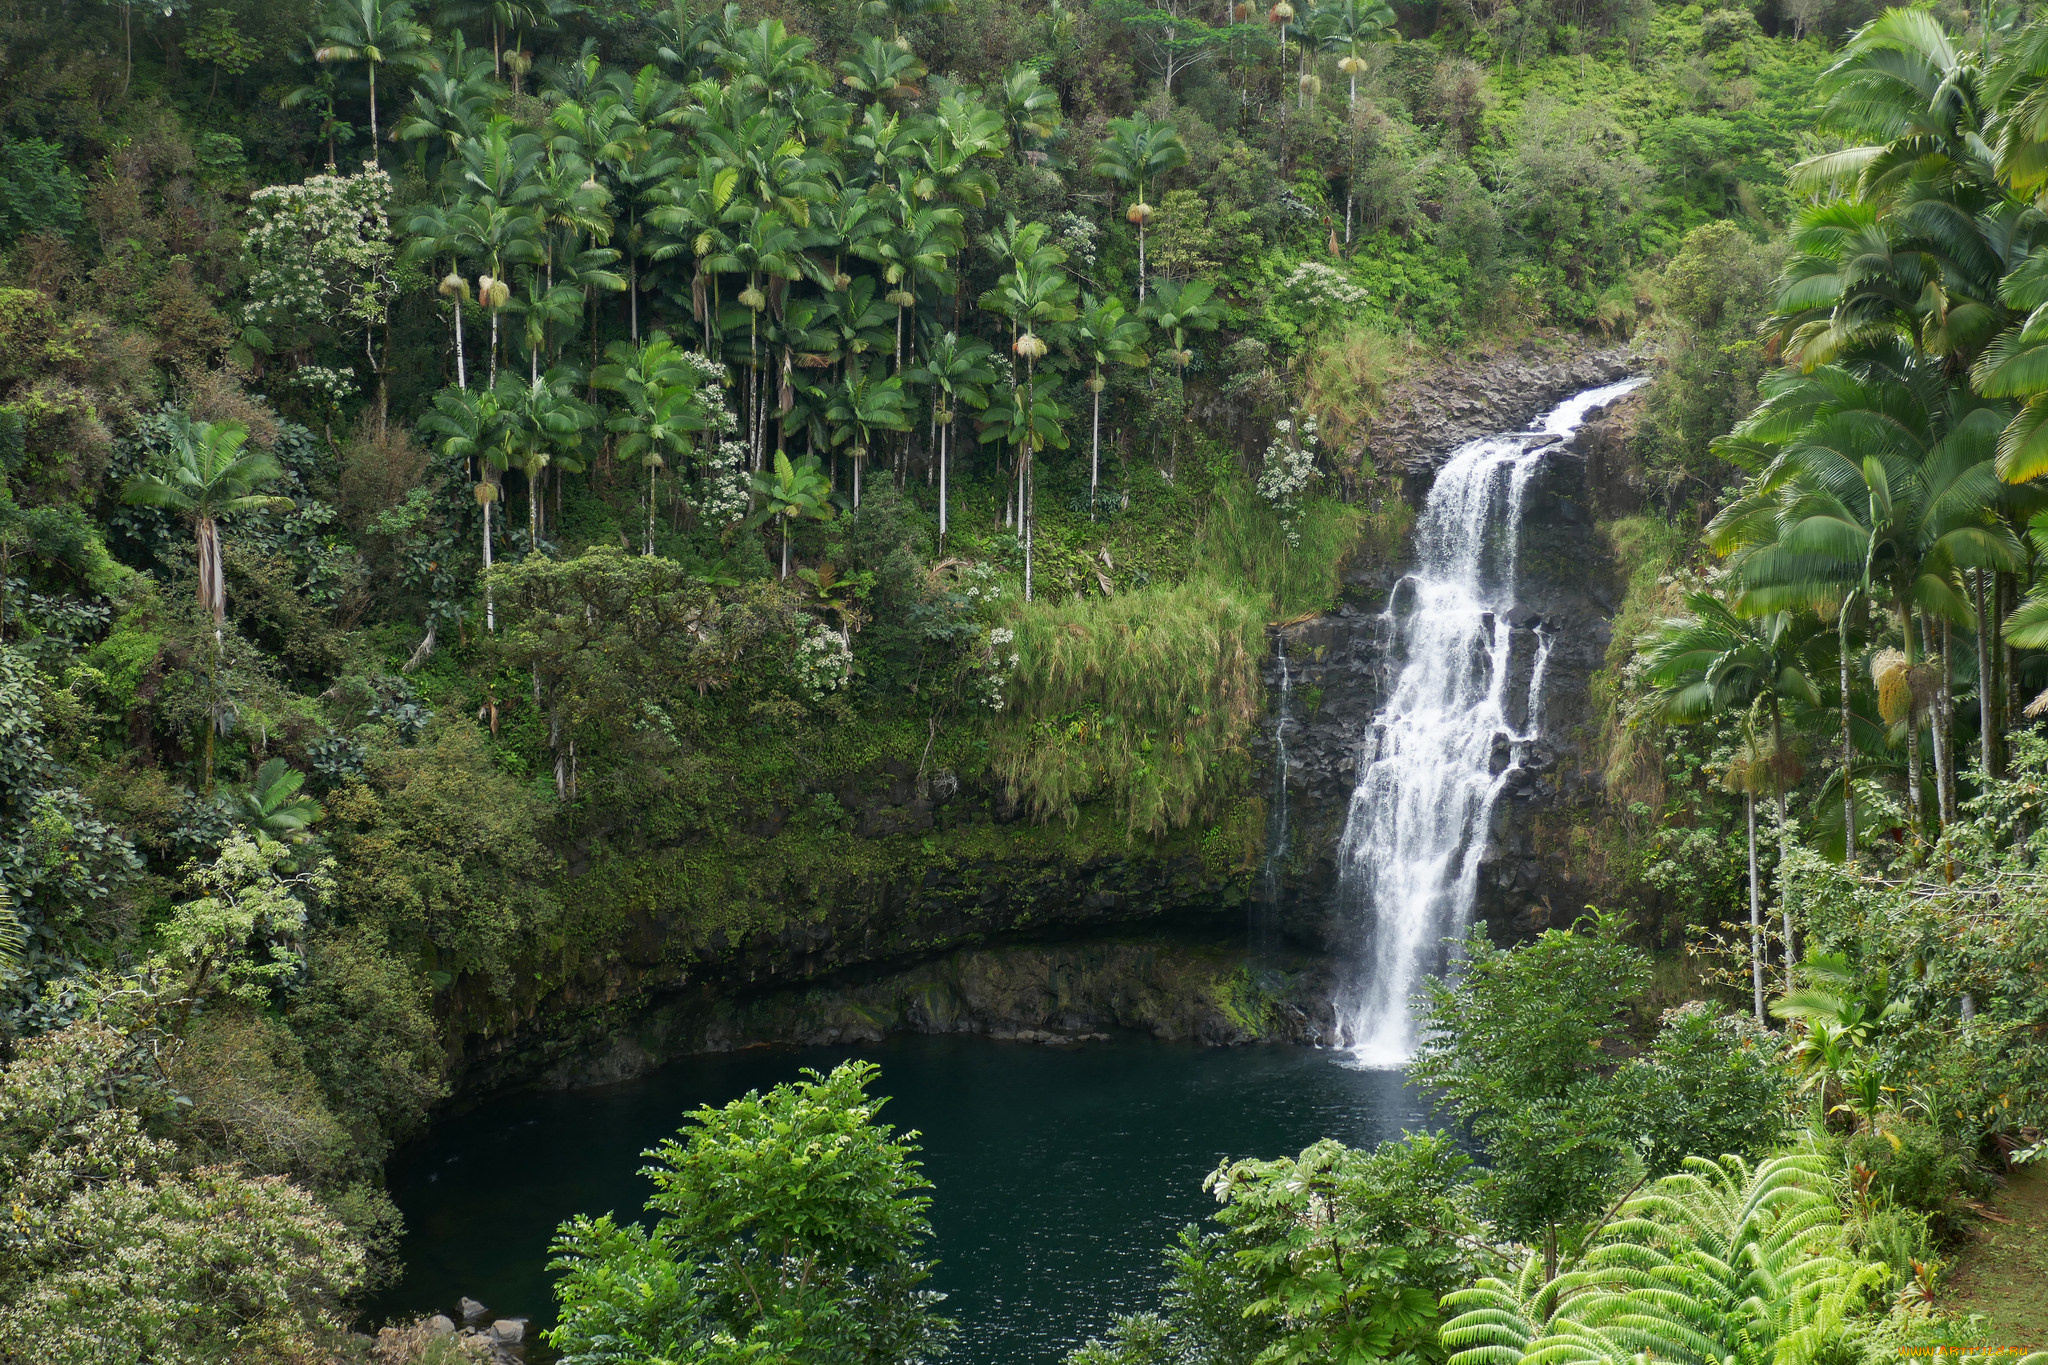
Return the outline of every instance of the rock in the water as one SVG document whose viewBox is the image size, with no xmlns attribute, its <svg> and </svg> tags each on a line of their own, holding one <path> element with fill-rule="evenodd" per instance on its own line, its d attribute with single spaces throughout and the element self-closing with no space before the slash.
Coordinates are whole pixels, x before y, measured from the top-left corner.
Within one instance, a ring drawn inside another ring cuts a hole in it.
<svg viewBox="0 0 2048 1365">
<path fill-rule="evenodd" d="M 473 1322 L 483 1317 L 488 1310 L 485 1305 L 465 1296 L 460 1299 L 458 1304 L 459 1310 L 465 1322 Z"/>
<path fill-rule="evenodd" d="M 439 1337 L 452 1336 L 456 1331 L 456 1323 L 445 1315 L 437 1314 L 426 1320 L 424 1327 L 431 1336 Z"/>
<path fill-rule="evenodd" d="M 506 1345 L 519 1344 L 523 1339 L 526 1323 L 526 1319 L 498 1319 L 492 1323 L 488 1333 L 495 1343 Z"/>
</svg>

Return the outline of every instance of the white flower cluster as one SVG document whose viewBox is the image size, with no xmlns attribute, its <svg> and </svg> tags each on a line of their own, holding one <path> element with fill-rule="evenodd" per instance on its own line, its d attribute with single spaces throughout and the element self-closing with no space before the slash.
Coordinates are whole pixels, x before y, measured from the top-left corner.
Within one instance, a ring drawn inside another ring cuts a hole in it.
<svg viewBox="0 0 2048 1365">
<path fill-rule="evenodd" d="M 1259 494 L 1275 507 L 1291 548 L 1300 546 L 1297 523 L 1301 496 L 1317 476 L 1315 464 L 1319 430 L 1313 416 L 1304 416 L 1298 425 L 1284 418 L 1275 423 L 1275 436 L 1267 448 L 1256 487 Z"/>
<path fill-rule="evenodd" d="M 250 197 L 250 224 L 243 247 L 250 266 L 248 320 L 259 327 L 296 331 L 310 325 L 369 327 L 381 323 L 388 301 L 394 252 L 388 215 L 393 186 L 388 173 L 368 161 L 357 176 L 322 174 L 296 185 L 277 185 L 256 190 Z"/>
<path fill-rule="evenodd" d="M 746 468 L 748 449 L 743 441 L 727 439 L 706 452 L 704 489 L 697 510 L 704 524 L 716 528 L 723 528 L 744 517 L 750 508 L 749 480 Z"/>
<path fill-rule="evenodd" d="M 1306 261 L 1296 266 L 1279 288 L 1280 297 L 1319 310 L 1356 309 L 1368 306 L 1372 302 L 1370 292 L 1355 284 L 1337 269 L 1318 261 Z"/>
<path fill-rule="evenodd" d="M 843 687 L 850 680 L 852 653 L 844 631 L 835 630 L 821 622 L 807 618 L 797 637 L 794 671 L 797 682 L 814 702 Z"/>
<path fill-rule="evenodd" d="M 306 391 L 327 404 L 337 404 L 357 391 L 358 386 L 353 375 L 346 371 L 322 365 L 303 365 L 291 373 L 289 380 L 291 385 Z"/>
<path fill-rule="evenodd" d="M 722 389 L 728 383 L 729 373 L 727 367 L 707 354 L 697 351 L 685 351 L 682 356 L 683 363 L 688 368 L 696 372 L 701 387 Z M 718 414 L 713 419 L 719 430 L 735 430 L 738 424 L 738 418 L 721 404 Z"/>
<path fill-rule="evenodd" d="M 976 701 L 994 711 L 1002 711 L 1006 704 L 1005 688 L 1020 662 L 1020 656 L 1013 647 L 1016 633 L 1011 628 L 998 626 L 989 630 L 985 647 L 985 662 L 972 687 Z"/>
</svg>

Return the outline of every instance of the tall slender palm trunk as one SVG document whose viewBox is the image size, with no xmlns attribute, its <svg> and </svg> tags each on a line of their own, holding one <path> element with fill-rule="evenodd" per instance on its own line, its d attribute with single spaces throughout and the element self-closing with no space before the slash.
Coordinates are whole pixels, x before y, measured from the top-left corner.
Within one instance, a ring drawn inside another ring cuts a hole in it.
<svg viewBox="0 0 2048 1365">
<path fill-rule="evenodd" d="M 1984 590 L 1985 570 L 1979 569 L 1972 573 L 1973 603 L 1976 619 L 1975 642 L 1978 680 L 1977 686 L 1980 733 L 1980 774 L 1986 786 L 1997 775 L 1996 755 L 1997 745 L 1994 698 L 1995 692 L 1989 639 L 1993 623 L 1986 613 L 1986 596 Z"/>
<path fill-rule="evenodd" d="M 467 391 L 466 366 L 464 347 L 463 322 L 461 292 L 459 288 L 454 294 L 454 346 L 459 388 Z"/>
<path fill-rule="evenodd" d="M 1754 1010 L 1759 1025 L 1765 1023 L 1764 984 L 1764 951 L 1756 833 L 1755 797 L 1753 793 L 1746 793 L 1746 806 L 1748 841 L 1748 864 Z"/>
<path fill-rule="evenodd" d="M 1090 518 L 1093 523 L 1097 517 L 1096 503 L 1099 481 L 1100 420 L 1101 396 L 1101 378 L 1099 367 L 1096 376 L 1097 385 L 1093 391 L 1093 408 L 1091 424 L 1091 470 L 1090 493 Z"/>
<path fill-rule="evenodd" d="M 948 443 L 951 421 L 940 426 L 937 445 L 938 451 L 937 485 L 938 489 L 938 538 L 942 547 L 948 528 L 948 494 L 947 467 Z"/>
<path fill-rule="evenodd" d="M 489 583 L 490 573 L 493 563 L 492 530 L 492 510 L 495 500 L 495 496 L 483 504 L 482 543 L 482 557 L 486 583 L 485 591 L 487 630 L 495 632 L 494 596 Z M 486 477 L 486 482 L 491 482 L 494 494 L 496 485 Z"/>
<path fill-rule="evenodd" d="M 1908 804 L 1914 827 L 1913 836 L 1916 845 L 1924 842 L 1924 800 L 1920 738 L 1922 710 L 1909 684 L 1909 713 L 1907 722 Z M 1919 659 L 1916 622 L 1910 608 L 1902 606 L 1900 610 L 1901 636 L 1909 672 L 1918 665 Z"/>
<path fill-rule="evenodd" d="M 1955 819 L 1958 811 L 1956 737 L 1954 721 L 1954 688 L 1952 624 L 1943 618 L 1940 635 L 1941 669 L 1939 692 L 1944 773 L 1941 796 L 1945 824 Z"/>
<path fill-rule="evenodd" d="M 648 473 L 647 520 L 644 544 L 644 555 L 653 556 L 655 552 L 654 544 L 656 513 L 656 465 L 650 461 L 647 466 Z"/>
<path fill-rule="evenodd" d="M 1854 753 L 1851 723 L 1850 659 L 1848 623 L 1853 594 L 1846 594 L 1838 621 L 1839 655 L 1839 682 L 1842 719 L 1842 768 L 1845 844 L 1845 865 L 1852 865 L 1856 858 L 1856 821 L 1853 791 Z"/>
<path fill-rule="evenodd" d="M 1783 761 L 1782 716 L 1774 700 L 1771 706 L 1773 749 L 1773 771 L 1776 810 L 1779 829 L 1779 850 L 1780 862 L 1778 875 L 1784 938 L 1783 947 L 1787 991 L 1793 989 L 1792 971 L 1796 961 L 1790 875 L 1792 845 Z"/>
</svg>

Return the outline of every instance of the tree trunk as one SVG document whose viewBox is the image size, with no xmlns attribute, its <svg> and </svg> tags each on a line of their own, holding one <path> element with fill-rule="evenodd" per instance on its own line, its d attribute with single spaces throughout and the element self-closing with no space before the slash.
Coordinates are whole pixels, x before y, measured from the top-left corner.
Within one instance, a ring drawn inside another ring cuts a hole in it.
<svg viewBox="0 0 2048 1365">
<path fill-rule="evenodd" d="M 369 110 L 372 140 L 373 163 L 380 164 L 381 154 L 379 143 L 376 95 L 376 62 L 367 62 L 368 80 Z"/>
<path fill-rule="evenodd" d="M 1923 647 L 1937 662 L 1935 694 L 1929 709 L 1928 726 L 1936 789 L 1937 830 L 1944 830 L 1950 821 L 1948 762 L 1944 708 L 1947 655 L 1930 622 L 1923 616 L 1920 625 L 1923 635 Z"/>
<path fill-rule="evenodd" d="M 1909 711 L 1907 735 L 1908 771 L 1908 806 L 1914 826 L 1913 838 L 1916 845 L 1924 841 L 1924 821 L 1921 758 L 1919 734 L 1921 710 L 1916 701 L 1909 701 Z M 1910 609 L 1901 605 L 1901 635 L 1909 669 L 1918 664 L 1916 625 Z"/>
<path fill-rule="evenodd" d="M 1784 936 L 1783 947 L 1787 992 L 1794 988 L 1791 973 L 1796 960 L 1790 888 L 1790 863 L 1791 841 L 1783 765 L 1782 717 L 1774 699 L 1771 708 L 1775 799 L 1779 828 L 1780 865 L 1778 875 Z"/>
<path fill-rule="evenodd" d="M 938 443 L 938 535 L 941 548 L 948 528 L 948 484 L 947 456 L 951 422 L 940 427 Z"/>
<path fill-rule="evenodd" d="M 221 540 L 217 520 L 208 516 L 199 518 L 194 525 L 197 544 L 199 591 L 202 603 L 212 617 L 217 648 L 222 640 L 225 612 Z"/>
<path fill-rule="evenodd" d="M 483 535 L 482 554 L 486 584 L 485 589 L 487 624 L 487 630 L 495 632 L 495 617 L 493 595 L 489 582 L 490 571 L 493 563 L 492 534 L 492 509 L 496 497 L 483 504 Z M 491 482 L 486 475 L 485 482 Z M 494 493 L 496 485 L 492 483 Z"/>
<path fill-rule="evenodd" d="M 1997 744 L 1994 699 L 1995 692 L 1990 643 L 1993 620 L 1987 614 L 1984 587 L 1985 569 L 1973 571 L 1973 603 L 1977 619 L 1975 633 L 1980 733 L 1980 773 L 1987 787 L 1997 774 L 1996 748 Z"/>
<path fill-rule="evenodd" d="M 465 391 L 467 387 L 463 329 L 461 291 L 457 290 L 454 296 L 454 329 L 455 351 L 459 387 Z M 457 263 L 459 269 L 459 257 Z"/>
<path fill-rule="evenodd" d="M 647 466 L 649 476 L 648 489 L 648 505 L 647 522 L 644 546 L 644 555 L 654 556 L 654 541 L 656 509 L 655 463 L 649 462 Z"/>
<path fill-rule="evenodd" d="M 1845 867 L 1854 863 L 1856 855 L 1856 822 L 1853 793 L 1854 751 L 1851 724 L 1851 705 L 1848 618 L 1854 594 L 1846 595 L 1839 618 L 1839 678 L 1842 719 L 1842 768 L 1845 833 Z"/>
<path fill-rule="evenodd" d="M 1091 425 L 1091 458 L 1090 515 L 1091 523 L 1097 519 L 1096 503 L 1099 478 L 1100 414 L 1100 386 L 1093 392 L 1093 409 Z M 1099 386 L 1101 378 L 1099 368 L 1096 377 Z"/>
<path fill-rule="evenodd" d="M 1752 942 L 1752 974 L 1755 1015 L 1760 1026 L 1766 1022 L 1764 999 L 1764 952 L 1758 866 L 1754 793 L 1746 793 L 1750 918 Z"/>
</svg>

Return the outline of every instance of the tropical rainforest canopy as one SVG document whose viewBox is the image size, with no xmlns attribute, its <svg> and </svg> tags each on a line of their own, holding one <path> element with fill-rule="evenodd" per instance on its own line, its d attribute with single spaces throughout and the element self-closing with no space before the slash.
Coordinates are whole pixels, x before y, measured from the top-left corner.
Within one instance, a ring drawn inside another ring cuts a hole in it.
<svg viewBox="0 0 2048 1365">
<path fill-rule="evenodd" d="M 1789 0 L 1190 4 L 1183 0 L 293 1 L 0 0 L 0 1277 L 0 1362 L 442 1361 L 471 1349 L 416 1323 L 358 1340 L 363 1295 L 393 1277 L 400 1222 L 382 1164 L 493 1051 L 651 935 L 717 977 L 745 942 L 788 942 L 852 887 L 985 860 L 1163 858 L 1242 884 L 1266 837 L 1251 740 L 1266 714 L 1266 627 L 1330 609 L 1362 567 L 1400 563 L 1413 499 L 1374 419 L 1465 359 L 1628 347 L 1651 381 L 1626 415 L 1630 508 L 1600 527 L 1627 581 L 1595 698 L 1606 815 L 1574 836 L 1604 908 L 1516 947 L 1473 938 L 1458 977 L 1429 985 L 1416 1067 L 1458 1132 L 1222 1164 L 1214 1222 L 1173 1244 L 1159 1308 L 1106 1323 L 1075 1362 L 1873 1361 L 1929 1344 L 2016 1346 L 1942 1297 L 1977 1200 L 2041 1155 L 2048 1116 L 2048 901 L 2041 892 L 2048 616 L 2048 25 L 2023 8 Z M 953 1331 L 926 1289 L 929 1187 L 861 1064 L 695 1114 L 653 1160 L 647 1220 L 591 1213 L 561 1229 L 555 1349 L 571 1362 L 930 1360 Z M 998 817 L 899 829 L 862 802 L 887 786 L 969 788 Z"/>
</svg>

